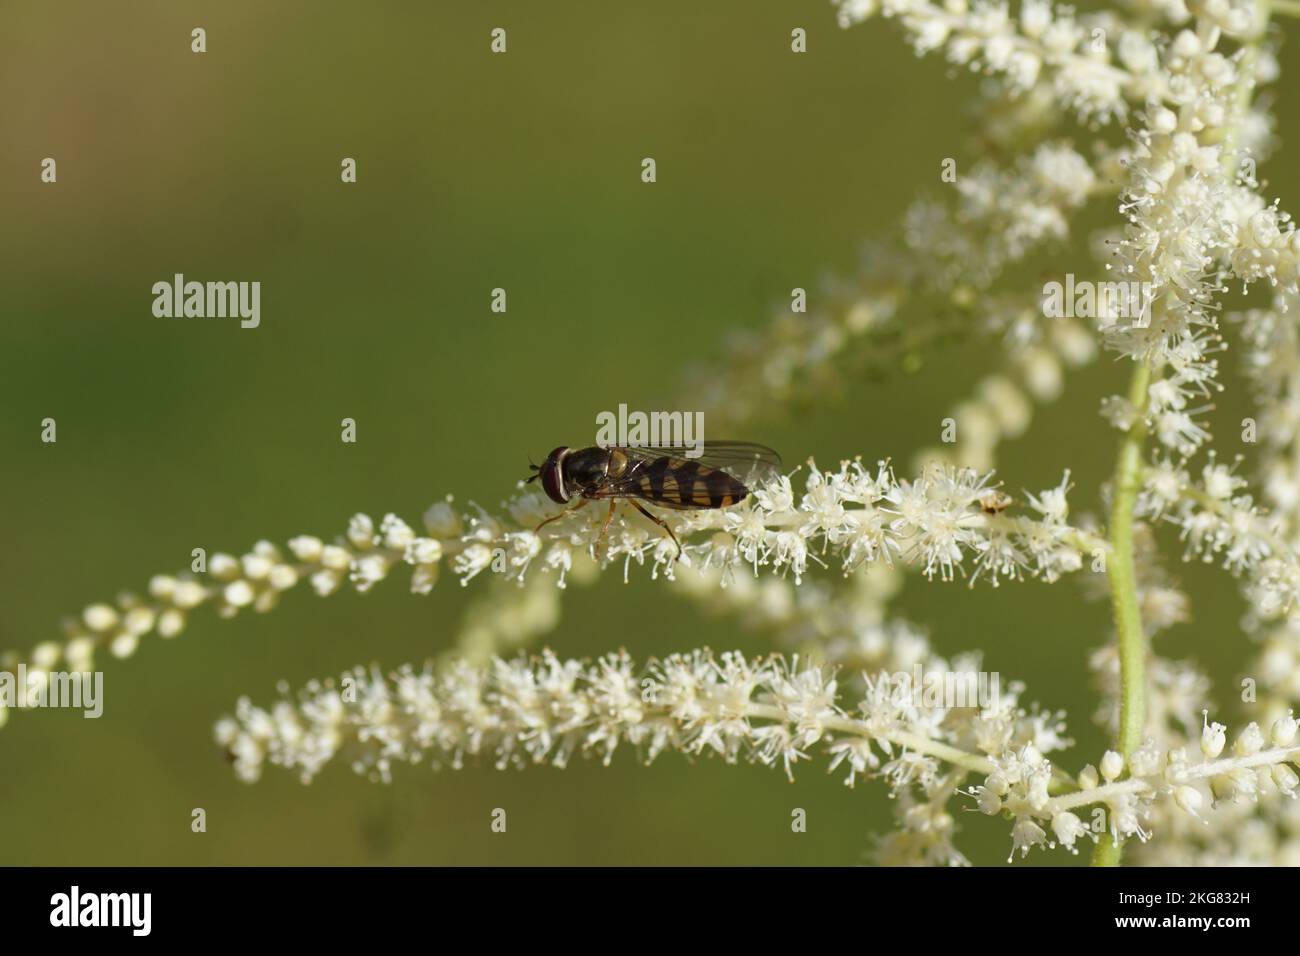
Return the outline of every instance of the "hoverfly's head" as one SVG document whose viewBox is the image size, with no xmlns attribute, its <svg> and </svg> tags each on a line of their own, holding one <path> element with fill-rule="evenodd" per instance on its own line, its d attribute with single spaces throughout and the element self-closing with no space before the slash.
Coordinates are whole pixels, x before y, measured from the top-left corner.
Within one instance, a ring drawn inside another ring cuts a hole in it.
<svg viewBox="0 0 1300 956">
<path fill-rule="evenodd" d="M 569 500 L 569 496 L 566 491 L 563 476 L 563 462 L 569 451 L 568 446 L 560 446 L 553 450 L 540 467 L 529 463 L 535 473 L 526 479 L 526 483 L 540 478 L 544 492 L 554 501 L 563 504 Z"/>
</svg>

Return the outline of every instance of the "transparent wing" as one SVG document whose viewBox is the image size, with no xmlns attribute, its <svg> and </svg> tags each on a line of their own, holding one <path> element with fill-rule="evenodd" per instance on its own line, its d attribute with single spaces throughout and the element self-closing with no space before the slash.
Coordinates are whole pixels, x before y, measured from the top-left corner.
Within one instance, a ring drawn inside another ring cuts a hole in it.
<svg viewBox="0 0 1300 956">
<path fill-rule="evenodd" d="M 619 449 L 633 458 L 652 460 L 666 456 L 696 462 L 702 467 L 722 470 L 749 487 L 776 477 L 783 471 L 781 456 L 774 450 L 761 444 L 741 441 L 720 440 L 704 442 L 702 448 L 692 449 L 686 446 L 647 447 L 643 446 L 623 446 Z"/>
<path fill-rule="evenodd" d="M 631 466 L 623 478 L 609 483 L 600 490 L 599 498 L 642 498 L 666 507 L 684 510 L 724 506 L 782 472 L 780 455 L 766 446 L 740 441 L 716 441 L 693 449 L 686 446 L 618 446 L 631 460 Z"/>
</svg>

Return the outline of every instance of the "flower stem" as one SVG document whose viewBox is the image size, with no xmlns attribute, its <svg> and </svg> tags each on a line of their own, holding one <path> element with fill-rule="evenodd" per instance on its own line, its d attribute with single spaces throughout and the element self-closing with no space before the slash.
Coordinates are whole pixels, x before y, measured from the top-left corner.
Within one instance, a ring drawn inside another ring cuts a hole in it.
<svg viewBox="0 0 1300 956">
<path fill-rule="evenodd" d="M 1112 607 L 1117 634 L 1120 669 L 1120 708 L 1118 749 L 1127 758 L 1143 743 L 1145 718 L 1145 663 L 1147 648 L 1138 601 L 1133 535 L 1133 514 L 1141 480 L 1142 450 L 1146 434 L 1145 416 L 1151 372 L 1145 361 L 1135 365 L 1130 383 L 1128 399 L 1134 411 L 1134 420 L 1120 442 L 1113 482 L 1109 537 L 1112 548 L 1107 565 Z M 1097 843 L 1092 862 L 1096 866 L 1118 866 L 1122 855 L 1122 842 L 1103 838 Z"/>
</svg>

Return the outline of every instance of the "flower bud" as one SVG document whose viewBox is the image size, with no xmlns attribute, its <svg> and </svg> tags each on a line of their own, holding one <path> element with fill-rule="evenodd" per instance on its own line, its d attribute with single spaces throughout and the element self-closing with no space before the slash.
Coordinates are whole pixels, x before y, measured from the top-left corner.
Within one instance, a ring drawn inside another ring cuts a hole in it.
<svg viewBox="0 0 1300 956">
<path fill-rule="evenodd" d="M 1174 795 L 1175 801 L 1181 809 L 1194 816 L 1199 815 L 1199 810 L 1203 802 L 1203 795 L 1199 790 L 1191 786 L 1184 785 L 1175 788 Z"/>
<path fill-rule="evenodd" d="M 258 554 L 247 554 L 241 560 L 242 571 L 245 577 L 251 580 L 262 580 L 269 576 L 274 563 L 266 557 Z"/>
<path fill-rule="evenodd" d="M 288 543 L 290 551 L 301 561 L 308 563 L 318 563 L 321 558 L 323 546 L 321 539 L 313 536 L 298 536 L 291 539 Z"/>
<path fill-rule="evenodd" d="M 168 608 L 159 615 L 157 626 L 157 632 L 161 638 L 172 638 L 180 634 L 185 624 L 185 617 L 183 612 L 176 608 Z"/>
<path fill-rule="evenodd" d="M 148 588 L 150 595 L 156 599 L 166 601 L 171 599 L 176 587 L 177 582 L 175 578 L 169 575 L 156 575 L 150 580 Z"/>
<path fill-rule="evenodd" d="M 374 527 L 373 520 L 367 515 L 359 512 L 350 519 L 346 534 L 349 541 L 357 548 L 370 548 L 374 542 Z"/>
<path fill-rule="evenodd" d="M 1264 748 L 1265 740 L 1257 722 L 1251 722 L 1242 730 L 1234 742 L 1233 749 L 1236 756 L 1249 756 L 1257 753 Z"/>
<path fill-rule="evenodd" d="M 1209 780 L 1209 784 L 1212 796 L 1215 801 L 1226 799 L 1232 799 L 1235 795 L 1235 789 L 1232 784 L 1231 778 L 1225 774 L 1213 775 Z"/>
<path fill-rule="evenodd" d="M 1100 765 L 1100 771 L 1103 778 L 1109 782 L 1118 778 L 1124 769 L 1124 757 L 1116 751 L 1108 751 L 1103 755 Z"/>
<path fill-rule="evenodd" d="M 118 621 L 118 615 L 115 609 L 108 605 L 100 603 L 87 607 L 83 613 L 83 621 L 90 630 L 103 633 L 115 627 Z"/>
<path fill-rule="evenodd" d="M 1292 745 L 1296 738 L 1298 723 L 1289 711 L 1286 716 L 1278 719 L 1273 725 L 1271 731 L 1271 741 L 1274 746 L 1281 747 L 1288 747 Z"/>
<path fill-rule="evenodd" d="M 59 643 L 52 641 L 46 641 L 37 645 L 32 651 L 30 657 L 31 665 L 42 670 L 52 670 L 59 660 L 62 653 Z"/>
<path fill-rule="evenodd" d="M 1290 767 L 1285 764 L 1277 764 L 1272 769 L 1272 779 L 1280 791 L 1288 797 L 1294 797 L 1297 785 L 1300 785 L 1300 776 Z"/>
<path fill-rule="evenodd" d="M 138 647 L 139 638 L 132 634 L 123 632 L 114 636 L 109 644 L 109 651 L 117 658 L 126 658 L 131 656 Z"/>
<path fill-rule="evenodd" d="M 238 608 L 247 606 L 252 603 L 255 596 L 253 588 L 247 581 L 238 580 L 226 586 L 223 592 L 223 600 L 232 607 Z"/>
<path fill-rule="evenodd" d="M 238 560 L 230 554 L 222 553 L 214 553 L 208 561 L 208 572 L 217 579 L 229 580 L 239 576 L 240 568 Z"/>
<path fill-rule="evenodd" d="M 1162 106 L 1152 110 L 1149 119 L 1153 131 L 1162 134 L 1169 134 L 1174 132 L 1177 128 L 1178 121 L 1177 116 L 1173 111 Z"/>
</svg>

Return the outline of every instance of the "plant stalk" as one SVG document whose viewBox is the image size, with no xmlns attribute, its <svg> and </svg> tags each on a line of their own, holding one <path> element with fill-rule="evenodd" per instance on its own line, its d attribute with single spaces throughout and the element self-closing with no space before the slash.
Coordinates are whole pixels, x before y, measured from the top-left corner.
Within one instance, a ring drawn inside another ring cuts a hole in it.
<svg viewBox="0 0 1300 956">
<path fill-rule="evenodd" d="M 1118 644 L 1120 671 L 1120 710 L 1117 746 L 1126 759 L 1142 744 L 1145 732 L 1146 703 L 1145 698 L 1147 644 L 1138 601 L 1133 532 L 1135 502 L 1141 485 L 1142 451 L 1146 435 L 1145 417 L 1151 370 L 1145 362 L 1137 362 L 1130 383 L 1128 399 L 1134 411 L 1134 421 L 1120 441 L 1112 487 L 1112 501 L 1109 525 L 1110 553 L 1106 566 Z M 1118 866 L 1122 856 L 1122 841 L 1104 836 L 1096 845 L 1092 861 L 1093 866 Z"/>
</svg>

